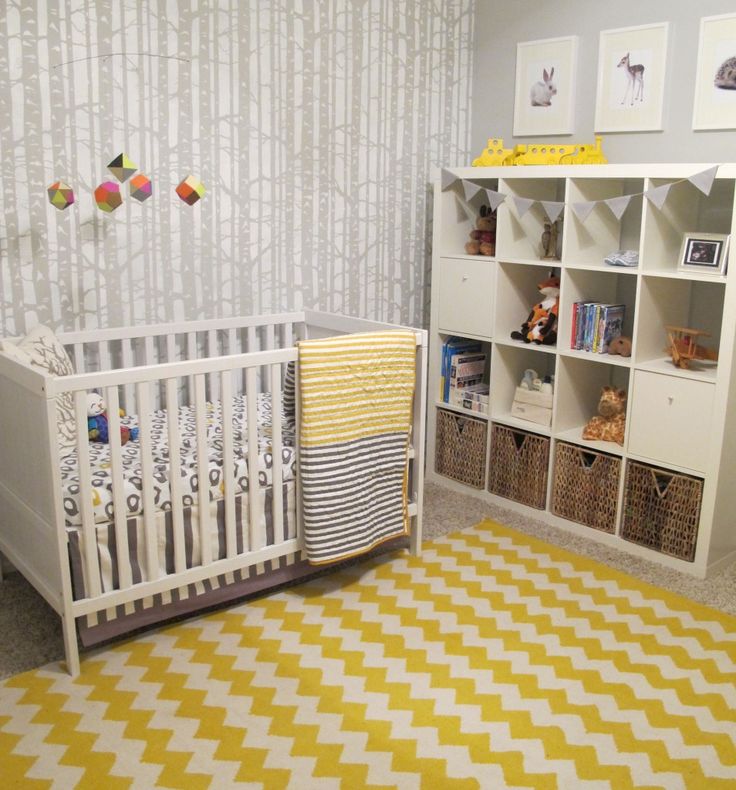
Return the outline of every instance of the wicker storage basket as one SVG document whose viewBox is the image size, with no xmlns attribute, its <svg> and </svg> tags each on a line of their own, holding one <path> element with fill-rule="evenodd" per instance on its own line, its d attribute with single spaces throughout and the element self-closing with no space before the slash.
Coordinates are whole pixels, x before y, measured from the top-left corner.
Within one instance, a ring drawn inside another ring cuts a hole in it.
<svg viewBox="0 0 736 790">
<path fill-rule="evenodd" d="M 555 449 L 555 456 L 551 510 L 556 515 L 608 533 L 614 533 L 616 524 L 616 513 L 621 458 L 582 448 L 573 444 L 558 442 Z"/>
<path fill-rule="evenodd" d="M 487 423 L 483 420 L 464 416 L 448 410 L 437 409 L 435 468 L 437 473 L 446 476 L 475 488 L 483 488 L 485 480 Z"/>
<path fill-rule="evenodd" d="M 500 425 L 493 424 L 491 435 L 491 454 L 488 490 L 492 493 L 543 510 L 546 504 L 546 497 L 550 438 Z"/>
<path fill-rule="evenodd" d="M 701 479 L 635 462 L 630 460 L 627 464 L 622 537 L 631 541 L 688 561 L 694 561 L 701 504 L 703 483 Z"/>
</svg>

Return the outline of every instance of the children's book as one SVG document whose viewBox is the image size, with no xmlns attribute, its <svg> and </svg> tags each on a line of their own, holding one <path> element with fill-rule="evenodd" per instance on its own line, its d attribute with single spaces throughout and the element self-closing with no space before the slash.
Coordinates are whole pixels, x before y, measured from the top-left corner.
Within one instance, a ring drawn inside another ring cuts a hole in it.
<svg viewBox="0 0 736 790">
<path fill-rule="evenodd" d="M 471 352 L 476 353 L 482 350 L 481 342 L 457 336 L 449 336 L 442 346 L 441 372 L 440 393 L 440 400 L 444 402 L 448 402 L 450 385 L 450 368 L 452 356 L 457 353 Z"/>
<path fill-rule="evenodd" d="M 483 382 L 485 372 L 487 356 L 484 352 L 464 353 L 453 354 L 450 367 L 450 384 L 448 402 L 454 405 L 462 405 L 464 391 L 470 387 Z"/>
<path fill-rule="evenodd" d="M 600 346 L 598 350 L 599 353 L 607 353 L 611 341 L 623 334 L 623 327 L 625 315 L 625 305 L 621 304 L 614 304 L 610 305 L 606 305 L 600 320 L 601 325 L 600 330 L 601 339 Z"/>
</svg>

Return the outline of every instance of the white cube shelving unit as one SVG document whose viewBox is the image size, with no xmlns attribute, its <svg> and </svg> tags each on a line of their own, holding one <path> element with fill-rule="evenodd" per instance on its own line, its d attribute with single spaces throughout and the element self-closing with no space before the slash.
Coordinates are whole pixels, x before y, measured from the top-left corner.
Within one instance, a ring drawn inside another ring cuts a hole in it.
<svg viewBox="0 0 736 790">
<path fill-rule="evenodd" d="M 451 169 L 458 180 L 445 189 L 435 184 L 429 379 L 428 479 L 459 491 L 472 489 L 435 471 L 434 459 L 447 448 L 436 446 L 437 410 L 452 411 L 457 422 L 452 457 L 462 459 L 463 419 L 472 419 L 476 443 L 478 419 L 487 427 L 483 496 L 553 524 L 701 577 L 736 558 L 736 401 L 736 271 L 714 275 L 679 271 L 678 264 L 684 233 L 736 234 L 736 164 L 721 164 L 708 196 L 687 180 L 712 164 L 645 164 Z M 440 391 L 442 344 L 451 335 L 481 340 L 490 358 L 490 408 L 487 416 L 443 404 Z M 488 490 L 494 463 L 509 463 L 507 440 L 502 458 L 493 444 L 494 424 L 518 432 L 519 459 L 523 459 L 524 435 L 545 438 L 546 503 L 540 510 L 520 503 L 514 493 L 500 496 Z M 624 333 L 633 339 L 630 359 L 570 349 L 573 303 L 584 300 L 626 304 Z M 519 329 L 539 295 L 536 285 L 554 271 L 561 280 L 557 345 L 539 346 L 512 340 L 509 333 Z M 582 428 L 595 412 L 603 385 L 612 385 L 628 391 L 625 445 L 582 440 Z M 552 423 L 548 428 L 511 415 L 514 391 L 527 367 L 555 378 Z M 497 210 L 496 257 L 468 256 L 463 250 L 485 197 L 483 189 L 467 202 L 462 179 L 508 196 Z M 689 370 L 675 367 L 666 352 L 666 323 L 709 331 L 708 344 L 718 350 L 718 363 L 693 363 Z M 568 514 L 578 512 L 559 499 L 576 491 L 575 474 L 585 490 L 598 456 L 604 456 L 608 491 L 604 529 L 593 502 L 576 503 L 582 518 L 574 521 Z M 559 261 L 542 259 L 540 249 L 546 215 L 541 201 L 563 202 Z M 629 269 L 605 265 L 604 256 L 620 248 L 639 251 L 639 267 Z M 641 194 L 664 183 L 672 185 L 661 209 Z M 620 219 L 601 201 L 624 195 L 634 196 Z M 573 212 L 573 202 L 598 201 L 584 222 Z M 559 466 L 556 456 L 580 458 L 580 470 Z M 513 195 L 536 202 L 520 216 Z M 574 451 L 555 452 L 560 442 Z"/>
</svg>

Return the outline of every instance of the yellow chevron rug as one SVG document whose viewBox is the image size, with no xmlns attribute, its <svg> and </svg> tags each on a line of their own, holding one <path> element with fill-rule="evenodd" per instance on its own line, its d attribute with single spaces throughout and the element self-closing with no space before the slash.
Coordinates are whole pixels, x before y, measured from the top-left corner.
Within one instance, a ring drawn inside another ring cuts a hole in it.
<svg viewBox="0 0 736 790">
<path fill-rule="evenodd" d="M 83 660 L 81 675 L 72 681 L 56 664 L 11 678 L 0 685 L 0 787 L 175 788 L 432 788 L 564 788 L 736 788 L 736 620 L 486 520 L 474 528 L 426 544 L 420 559 L 400 553 L 129 641 Z"/>
</svg>

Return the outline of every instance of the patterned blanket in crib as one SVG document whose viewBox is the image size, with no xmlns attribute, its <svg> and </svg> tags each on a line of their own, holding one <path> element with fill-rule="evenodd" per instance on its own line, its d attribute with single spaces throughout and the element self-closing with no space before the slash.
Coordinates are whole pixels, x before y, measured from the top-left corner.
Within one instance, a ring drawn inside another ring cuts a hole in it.
<svg viewBox="0 0 736 790">
<path fill-rule="evenodd" d="M 182 477 L 183 503 L 185 507 L 197 504 L 199 485 L 198 476 L 195 415 L 193 407 L 181 407 L 179 411 L 180 461 L 176 466 Z M 154 499 L 157 508 L 165 511 L 171 508 L 169 476 L 168 426 L 166 410 L 159 410 L 152 414 L 152 439 Z M 94 515 L 96 523 L 113 520 L 112 481 L 109 444 L 91 442 L 90 447 L 90 461 L 92 473 Z M 208 483 L 210 500 L 222 498 L 224 489 L 222 454 L 223 450 L 221 405 L 208 403 L 207 438 L 209 478 Z M 236 481 L 236 492 L 248 492 L 250 475 L 247 460 L 247 414 L 245 396 L 235 396 L 233 400 L 232 430 L 234 447 L 234 477 Z M 140 449 L 139 441 L 130 441 L 121 447 L 127 516 L 140 515 L 143 506 Z M 260 486 L 270 486 L 272 481 L 271 425 L 272 419 L 270 393 L 258 394 L 258 478 Z M 61 466 L 64 510 L 67 527 L 81 524 L 77 455 L 75 451 L 62 459 Z M 282 418 L 282 457 L 284 482 L 294 478 L 294 424 Z M 121 419 L 121 424 L 132 427 L 137 425 L 137 417 L 130 416 Z"/>
</svg>

